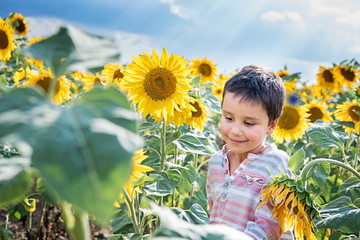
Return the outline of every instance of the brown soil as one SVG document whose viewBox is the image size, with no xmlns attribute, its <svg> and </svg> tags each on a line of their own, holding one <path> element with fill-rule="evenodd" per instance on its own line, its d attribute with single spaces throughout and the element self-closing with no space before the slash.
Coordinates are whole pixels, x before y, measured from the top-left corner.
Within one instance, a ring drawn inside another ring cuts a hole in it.
<svg viewBox="0 0 360 240">
<path fill-rule="evenodd" d="M 36 199 L 36 211 L 32 213 L 31 222 L 31 226 L 29 226 L 29 217 L 25 216 L 19 220 L 15 220 L 11 219 L 8 220 L 7 228 L 14 233 L 14 239 L 22 240 L 27 239 L 31 240 L 40 239 L 44 240 L 63 239 L 72 239 L 66 231 L 60 210 L 57 205 L 51 206 L 50 207 L 47 203 L 44 209 L 43 222 L 39 227 L 41 211 L 41 199 Z M 96 226 L 90 222 L 90 226 L 92 234 L 92 239 L 104 239 L 114 234 L 108 229 L 100 229 Z M 8 208 L 0 209 L 0 225 L 6 221 L 6 217 L 8 213 Z"/>
</svg>

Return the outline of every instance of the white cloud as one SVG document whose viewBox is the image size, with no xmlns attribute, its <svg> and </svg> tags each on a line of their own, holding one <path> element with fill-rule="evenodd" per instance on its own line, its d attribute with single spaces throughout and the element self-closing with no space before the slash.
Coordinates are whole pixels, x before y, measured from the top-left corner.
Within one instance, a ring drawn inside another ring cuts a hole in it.
<svg viewBox="0 0 360 240">
<path fill-rule="evenodd" d="M 298 12 L 292 11 L 277 12 L 275 11 L 269 11 L 261 15 L 261 19 L 265 21 L 272 22 L 290 22 L 301 28 L 305 27 L 305 24 L 301 16 Z"/>
<path fill-rule="evenodd" d="M 161 3 L 165 4 L 169 4 L 170 8 L 170 12 L 179 17 L 185 19 L 190 19 L 190 15 L 186 10 L 176 3 L 176 0 L 160 0 Z"/>
<path fill-rule="evenodd" d="M 335 23 L 352 27 L 360 27 L 360 23 L 359 19 L 360 13 L 360 2 L 356 0 L 340 0 L 342 1 L 334 0 L 308 0 L 309 8 L 309 14 L 315 17 L 320 17 L 327 16 L 333 19 Z"/>
</svg>

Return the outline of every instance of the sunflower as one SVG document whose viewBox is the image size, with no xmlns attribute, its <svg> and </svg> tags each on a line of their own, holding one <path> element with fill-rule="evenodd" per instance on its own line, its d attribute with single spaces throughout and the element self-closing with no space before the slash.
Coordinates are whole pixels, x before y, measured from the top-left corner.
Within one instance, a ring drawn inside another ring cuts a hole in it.
<svg viewBox="0 0 360 240">
<path fill-rule="evenodd" d="M 17 22 L 17 26 L 15 28 L 15 32 L 19 35 L 24 35 L 24 36 L 28 34 L 28 23 L 25 19 L 21 14 L 15 13 L 17 14 L 13 14 L 13 15 L 10 19 L 11 26 L 15 24 L 15 20 Z"/>
<path fill-rule="evenodd" d="M 334 67 L 333 73 L 334 79 L 343 85 L 345 84 L 348 88 L 353 88 L 356 83 L 358 79 L 358 75 L 356 69 L 353 68 L 349 66 L 341 66 L 337 65 L 339 66 Z"/>
<path fill-rule="evenodd" d="M 307 110 L 304 105 L 298 107 L 289 105 L 285 105 L 277 126 L 272 136 L 275 141 L 281 143 L 285 140 L 286 142 L 289 141 L 300 139 L 305 132 L 309 125 L 306 118 L 310 115 L 306 112 Z"/>
<path fill-rule="evenodd" d="M 35 66 L 35 67 L 40 69 L 43 68 L 43 61 L 41 60 L 36 59 L 32 58 L 25 57 L 25 58 L 27 61 L 29 65 L 31 65 Z"/>
<path fill-rule="evenodd" d="M 213 95 L 219 99 L 219 101 L 222 101 L 223 89 L 226 82 L 232 75 L 228 74 L 220 74 L 216 80 L 214 86 L 211 86 L 211 88 Z"/>
<path fill-rule="evenodd" d="M 191 116 L 186 120 L 186 124 L 192 127 L 197 129 L 201 132 L 203 131 L 204 127 L 208 120 L 208 112 L 205 107 L 205 106 L 201 100 L 199 99 L 193 98 L 190 100 L 190 104 L 194 107 L 192 108 L 196 109 L 191 111 Z"/>
<path fill-rule="evenodd" d="M 124 81 L 124 86 L 128 91 L 128 97 L 134 104 L 138 104 L 138 111 L 145 116 L 149 115 L 153 116 L 157 119 L 166 119 L 170 116 L 174 116 L 174 110 L 182 111 L 179 109 L 187 107 L 186 101 L 187 91 L 192 89 L 189 84 L 192 79 L 186 78 L 190 71 L 187 67 L 187 63 L 184 58 L 173 54 L 170 57 L 164 47 L 160 60 L 154 49 L 151 57 L 146 51 L 146 54 L 140 54 L 138 58 L 133 56 L 133 62 L 128 65 L 125 71 Z"/>
<path fill-rule="evenodd" d="M 296 78 L 291 81 L 284 81 L 284 77 L 292 75 L 287 71 L 286 66 L 285 69 L 280 71 L 277 71 L 276 74 L 282 79 L 287 93 L 291 93 L 295 91 L 296 89 L 296 80 L 297 80 Z"/>
<path fill-rule="evenodd" d="M 330 122 L 332 120 L 330 115 L 328 111 L 327 113 L 327 104 L 324 102 L 318 102 L 314 100 L 309 103 L 305 104 L 305 107 L 308 109 L 307 112 L 309 115 L 307 118 L 309 119 L 311 123 L 315 123 L 316 120 L 321 120 L 326 122 Z"/>
<path fill-rule="evenodd" d="M 317 73 L 317 80 L 319 85 L 327 90 L 338 92 L 340 91 L 340 87 L 339 83 L 334 77 L 332 68 L 325 68 L 324 66 L 320 66 L 319 69 L 319 73 Z"/>
<path fill-rule="evenodd" d="M 14 44 L 14 32 L 12 28 L 4 21 L 0 18 L 0 61 L 2 61 L 6 62 L 10 59 L 11 55 L 11 52 L 16 48 Z"/>
<path fill-rule="evenodd" d="M 195 58 L 191 61 L 190 69 L 191 67 L 192 73 L 191 71 L 192 76 L 201 76 L 201 82 L 214 82 L 215 79 L 213 78 L 216 76 L 217 68 L 215 67 L 215 63 L 211 62 L 213 61 L 213 59 L 209 61 L 208 62 L 207 57 L 201 60 L 197 58 L 193 57 Z"/>
<path fill-rule="evenodd" d="M 342 104 L 337 105 L 334 114 L 335 118 L 340 121 L 347 121 L 352 122 L 355 124 L 355 128 L 345 127 L 345 132 L 355 132 L 359 135 L 359 120 L 360 118 L 357 112 L 360 112 L 360 107 L 356 104 L 356 100 L 351 101 L 353 102 L 345 102 Z"/>
<path fill-rule="evenodd" d="M 104 86 L 103 80 L 102 76 L 98 73 L 95 74 L 95 75 L 92 73 L 87 73 L 86 75 L 85 73 L 81 79 L 81 80 L 84 84 L 84 86 L 83 88 L 86 92 L 90 90 L 95 86 Z"/>
<path fill-rule="evenodd" d="M 27 45 L 32 45 L 41 41 L 47 38 L 41 37 L 33 37 L 31 40 L 30 38 L 26 44 Z"/>
<path fill-rule="evenodd" d="M 285 175 L 281 175 L 274 178 L 262 192 L 258 209 L 262 208 L 266 204 L 270 204 L 273 208 L 272 217 L 278 221 L 282 231 L 285 232 L 289 230 L 294 224 L 294 233 L 295 239 L 303 239 L 305 237 L 310 240 L 317 240 L 313 232 L 312 232 L 314 221 L 314 219 L 318 214 L 314 204 L 308 192 L 307 193 L 301 185 L 300 181 L 296 181 L 290 178 Z"/>
<path fill-rule="evenodd" d="M 102 74 L 104 75 L 105 81 L 107 81 L 109 83 L 113 83 L 119 87 L 121 91 L 125 91 L 125 89 L 122 85 L 123 82 L 122 82 L 124 75 L 123 69 L 122 68 L 122 64 L 108 63 L 110 64 L 108 64 L 104 66 L 104 70 L 102 70 Z"/>
<path fill-rule="evenodd" d="M 132 197 L 133 199 L 135 196 L 135 191 L 133 190 L 137 190 L 139 189 L 134 189 L 132 182 L 145 175 L 142 173 L 152 171 L 155 169 L 145 165 L 141 165 L 141 162 L 149 156 L 143 155 L 146 153 L 142 150 L 144 149 L 140 149 L 135 152 L 133 157 L 132 160 L 132 171 L 128 181 L 126 182 L 124 186 L 128 195 Z"/>
<path fill-rule="evenodd" d="M 13 76 L 14 84 L 14 85 L 19 87 L 21 85 L 21 81 L 25 80 L 26 78 L 26 74 L 24 69 L 23 68 L 19 68 L 14 74 Z M 29 67 L 28 66 L 26 70 L 28 74 L 30 71 Z"/>
<path fill-rule="evenodd" d="M 47 93 L 50 91 L 50 84 L 54 77 L 49 68 L 44 68 L 46 69 L 42 69 L 38 72 L 34 72 L 34 71 L 28 73 L 28 77 L 27 80 L 23 81 L 21 84 L 22 87 L 28 87 L 37 86 L 41 88 Z M 54 104 L 60 104 L 71 98 L 71 93 L 70 89 L 71 85 L 71 81 L 69 80 L 68 80 L 64 75 L 59 77 L 56 82 L 56 87 L 55 94 L 53 100 L 52 100 Z"/>
</svg>

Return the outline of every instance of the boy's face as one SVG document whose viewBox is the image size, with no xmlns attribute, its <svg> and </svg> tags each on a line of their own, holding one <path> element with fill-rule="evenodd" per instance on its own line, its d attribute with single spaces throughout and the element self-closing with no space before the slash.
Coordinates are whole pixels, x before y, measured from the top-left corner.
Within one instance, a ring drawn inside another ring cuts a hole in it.
<svg viewBox="0 0 360 240">
<path fill-rule="evenodd" d="M 278 122 L 278 119 L 269 125 L 269 119 L 266 111 L 263 107 L 261 103 L 254 103 L 247 101 L 240 101 L 241 95 L 235 97 L 235 94 L 231 92 L 226 92 L 222 105 L 222 114 L 220 126 L 220 130 L 224 140 L 233 154 L 238 158 L 238 157 L 242 160 L 246 158 L 249 153 L 258 153 L 261 149 L 262 145 L 267 134 L 272 134 Z"/>
</svg>

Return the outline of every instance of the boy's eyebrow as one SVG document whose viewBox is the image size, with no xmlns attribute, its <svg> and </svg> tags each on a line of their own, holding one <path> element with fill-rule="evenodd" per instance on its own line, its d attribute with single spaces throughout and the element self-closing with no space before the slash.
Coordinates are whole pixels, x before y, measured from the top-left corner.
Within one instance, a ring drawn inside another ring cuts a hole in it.
<svg viewBox="0 0 360 240">
<path fill-rule="evenodd" d="M 246 119 L 255 120 L 259 120 L 260 118 L 253 116 L 245 116 Z M 232 113 L 226 110 L 222 109 L 223 113 L 229 114 L 232 115 Z"/>
</svg>

